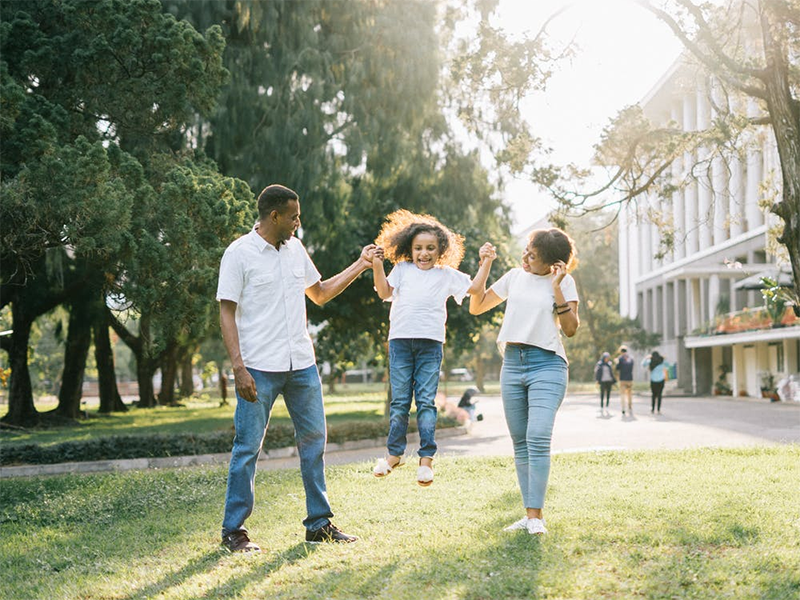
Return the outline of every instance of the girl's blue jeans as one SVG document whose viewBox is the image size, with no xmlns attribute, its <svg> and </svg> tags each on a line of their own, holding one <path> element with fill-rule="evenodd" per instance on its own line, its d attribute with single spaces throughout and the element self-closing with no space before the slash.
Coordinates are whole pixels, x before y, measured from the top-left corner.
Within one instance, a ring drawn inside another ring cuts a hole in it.
<svg viewBox="0 0 800 600">
<path fill-rule="evenodd" d="M 307 516 L 303 523 L 307 529 L 314 530 L 327 525 L 333 514 L 327 497 L 324 467 L 324 456 L 327 434 L 320 379 L 316 366 L 312 365 L 306 369 L 284 372 L 266 372 L 248 368 L 255 381 L 258 400 L 250 403 L 238 395 L 234 419 L 236 431 L 230 460 L 222 532 L 223 536 L 236 531 L 247 531 L 243 524 L 253 511 L 256 464 L 265 436 L 272 407 L 278 395 L 282 393 L 294 427 L 306 500 Z M 280 511 L 281 506 L 273 507 Z"/>
<path fill-rule="evenodd" d="M 526 508 L 543 508 L 550 467 L 550 452 L 552 432 L 556 413 L 566 393 L 568 368 L 566 362 L 555 353 L 533 346 L 507 344 L 501 374 L 501 392 L 506 420 L 514 448 L 515 464 L 523 502 Z"/>
<path fill-rule="evenodd" d="M 390 424 L 387 445 L 388 453 L 392 456 L 404 456 L 407 444 L 407 434 L 412 398 L 412 393 L 416 402 L 416 416 L 420 440 L 419 457 L 432 457 L 436 452 L 435 431 L 437 416 L 435 401 L 438 388 L 439 376 L 442 359 L 442 343 L 434 340 L 415 338 L 401 338 L 389 340 L 390 380 L 391 385 Z"/>
</svg>

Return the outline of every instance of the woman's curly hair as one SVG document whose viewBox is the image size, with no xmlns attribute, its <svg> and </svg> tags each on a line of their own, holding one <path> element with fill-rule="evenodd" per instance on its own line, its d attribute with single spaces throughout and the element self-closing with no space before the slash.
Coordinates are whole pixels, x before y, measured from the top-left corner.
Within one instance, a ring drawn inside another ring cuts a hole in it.
<svg viewBox="0 0 800 600">
<path fill-rule="evenodd" d="M 429 215 L 416 214 L 404 209 L 400 209 L 388 215 L 374 244 L 383 248 L 385 257 L 393 264 L 403 261 L 412 261 L 412 244 L 415 237 L 420 233 L 432 233 L 438 240 L 440 254 L 436 264 L 458 268 L 464 256 L 464 238 L 443 225 L 435 218 Z"/>
<path fill-rule="evenodd" d="M 529 241 L 537 251 L 542 261 L 547 264 L 551 265 L 558 261 L 564 262 L 568 273 L 576 268 L 578 263 L 576 246 L 574 241 L 569 235 L 559 228 L 551 228 L 549 229 L 540 229 L 532 231 L 529 235 Z"/>
</svg>

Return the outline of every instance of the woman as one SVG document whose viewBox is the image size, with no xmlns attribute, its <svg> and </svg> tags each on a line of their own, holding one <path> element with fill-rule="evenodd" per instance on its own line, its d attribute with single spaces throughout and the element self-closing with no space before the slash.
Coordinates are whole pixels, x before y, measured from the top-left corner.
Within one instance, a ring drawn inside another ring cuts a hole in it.
<svg viewBox="0 0 800 600">
<path fill-rule="evenodd" d="M 645 368 L 649 368 L 650 372 L 649 376 L 651 391 L 651 413 L 661 414 L 661 404 L 664 386 L 669 372 L 669 364 L 665 362 L 663 357 L 655 350 L 652 354 L 645 358 L 641 365 Z"/>
<path fill-rule="evenodd" d="M 501 391 L 505 415 L 514 448 L 516 469 L 526 515 L 505 530 L 525 530 L 531 534 L 545 534 L 546 530 L 542 511 L 550 467 L 550 446 L 555 415 L 564 398 L 567 385 L 568 365 L 559 330 L 571 338 L 579 327 L 577 290 L 574 279 L 567 273 L 576 263 L 574 241 L 559 228 L 533 230 L 522 258 L 522 265 L 507 272 L 486 292 L 485 285 L 489 269 L 480 269 L 475 279 L 482 289 L 470 297 L 470 313 L 481 314 L 508 300 L 498 340 L 504 357 L 501 375 Z M 483 260 L 494 260 L 491 256 Z"/>
</svg>

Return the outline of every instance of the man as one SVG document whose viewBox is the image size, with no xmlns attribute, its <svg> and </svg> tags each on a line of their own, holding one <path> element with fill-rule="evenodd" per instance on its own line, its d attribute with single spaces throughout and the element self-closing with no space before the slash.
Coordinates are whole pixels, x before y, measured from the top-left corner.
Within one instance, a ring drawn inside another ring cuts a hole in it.
<svg viewBox="0 0 800 600">
<path fill-rule="evenodd" d="M 622 409 L 622 414 L 625 415 L 627 406 L 627 413 L 632 415 L 632 393 L 633 379 L 634 359 L 629 355 L 627 347 L 623 345 L 619 350 L 620 355 L 617 360 L 616 366 L 619 376 L 619 386 Z"/>
<path fill-rule="evenodd" d="M 217 299 L 220 303 L 220 320 L 223 339 L 233 367 L 237 400 L 235 415 L 235 435 L 230 462 L 221 542 L 232 552 L 259 552 L 260 548 L 250 540 L 244 524 L 254 508 L 254 483 L 257 459 L 264 439 L 271 409 L 278 394 L 282 394 L 294 426 L 306 499 L 307 516 L 304 522 L 307 542 L 354 542 L 358 538 L 343 533 L 329 521 L 333 515 L 327 496 L 324 468 L 326 424 L 319 376 L 312 342 L 307 330 L 304 294 L 317 304 L 322 305 L 343 291 L 364 271 L 372 266 L 373 245 L 364 247 L 360 258 L 339 274 L 323 282 L 301 241 L 293 236 L 300 225 L 300 203 L 297 193 L 281 185 L 269 185 L 258 197 L 259 222 L 254 229 L 231 244 L 226 250 L 221 262 Z"/>
</svg>

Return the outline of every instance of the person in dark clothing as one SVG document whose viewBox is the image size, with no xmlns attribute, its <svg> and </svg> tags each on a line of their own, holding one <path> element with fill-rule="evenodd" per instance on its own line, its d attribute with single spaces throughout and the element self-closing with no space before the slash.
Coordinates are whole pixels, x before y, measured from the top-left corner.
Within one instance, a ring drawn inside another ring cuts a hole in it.
<svg viewBox="0 0 800 600">
<path fill-rule="evenodd" d="M 611 389 L 616 380 L 613 371 L 613 366 L 610 359 L 610 353 L 604 351 L 600 360 L 596 363 L 595 370 L 595 378 L 600 386 L 600 403 L 601 411 L 609 405 Z"/>
<path fill-rule="evenodd" d="M 616 368 L 619 379 L 619 386 L 622 414 L 626 415 L 626 407 L 628 412 L 632 414 L 632 398 L 633 394 L 632 390 L 633 384 L 634 359 L 628 352 L 627 346 L 622 345 L 619 350 L 619 356 L 616 362 Z"/>
</svg>

